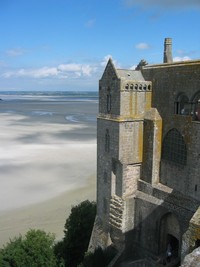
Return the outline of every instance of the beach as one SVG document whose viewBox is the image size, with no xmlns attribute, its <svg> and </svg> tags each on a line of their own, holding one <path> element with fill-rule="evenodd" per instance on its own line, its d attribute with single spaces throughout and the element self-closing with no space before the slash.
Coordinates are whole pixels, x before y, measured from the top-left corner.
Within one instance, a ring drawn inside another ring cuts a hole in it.
<svg viewBox="0 0 200 267">
<path fill-rule="evenodd" d="M 91 200 L 95 200 L 96 196 L 96 125 L 97 103 L 94 101 L 40 101 L 41 99 L 34 101 L 20 99 L 20 101 L 3 101 L 0 106 L 0 123 L 1 127 L 0 136 L 0 247 L 12 238 L 25 233 L 30 229 L 42 229 L 48 232 L 55 233 L 57 241 L 63 237 L 64 225 L 72 207 L 87 199 Z"/>
</svg>

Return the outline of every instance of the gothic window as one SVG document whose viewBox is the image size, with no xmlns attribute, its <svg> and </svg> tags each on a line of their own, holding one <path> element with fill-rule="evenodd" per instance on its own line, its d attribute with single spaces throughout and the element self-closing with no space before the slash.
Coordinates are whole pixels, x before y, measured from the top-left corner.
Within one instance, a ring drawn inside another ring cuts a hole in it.
<svg viewBox="0 0 200 267">
<path fill-rule="evenodd" d="M 162 159 L 172 162 L 176 163 L 177 164 L 186 165 L 187 157 L 187 150 L 186 145 L 184 141 L 183 137 L 178 130 L 174 128 L 175 129 L 171 129 L 165 136 L 163 142 Z"/>
<path fill-rule="evenodd" d="M 190 106 L 188 97 L 183 93 L 180 93 L 177 97 L 175 103 L 175 114 L 185 115 L 189 115 L 190 113 Z"/>
<path fill-rule="evenodd" d="M 105 140 L 105 151 L 108 152 L 110 151 L 110 138 L 109 131 L 110 130 L 106 129 Z"/>
<path fill-rule="evenodd" d="M 200 121 L 200 91 L 196 93 L 193 97 L 191 102 L 192 106 L 193 119 L 196 120 Z"/>
<path fill-rule="evenodd" d="M 111 96 L 110 89 L 108 89 L 107 96 L 107 112 L 110 113 L 111 109 Z"/>
</svg>

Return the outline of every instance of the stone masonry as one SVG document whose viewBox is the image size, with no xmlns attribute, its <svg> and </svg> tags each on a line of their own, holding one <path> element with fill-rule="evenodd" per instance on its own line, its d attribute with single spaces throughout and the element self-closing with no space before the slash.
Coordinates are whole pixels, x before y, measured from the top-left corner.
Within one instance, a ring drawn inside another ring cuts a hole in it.
<svg viewBox="0 0 200 267">
<path fill-rule="evenodd" d="M 200 222 L 199 218 L 200 192 L 200 60 L 172 63 L 172 42 L 171 38 L 166 38 L 164 46 L 164 63 L 155 65 L 139 64 L 136 70 L 116 69 L 111 59 L 108 62 L 99 84 L 99 114 L 97 120 L 97 213 L 89 248 L 92 252 L 98 247 L 106 248 L 112 246 L 116 251 L 116 256 L 109 266 L 163 266 L 166 262 L 166 251 L 171 250 L 170 263 L 166 266 L 178 266 L 187 254 L 200 245 Z M 123 265 L 129 261 L 133 265 Z"/>
</svg>

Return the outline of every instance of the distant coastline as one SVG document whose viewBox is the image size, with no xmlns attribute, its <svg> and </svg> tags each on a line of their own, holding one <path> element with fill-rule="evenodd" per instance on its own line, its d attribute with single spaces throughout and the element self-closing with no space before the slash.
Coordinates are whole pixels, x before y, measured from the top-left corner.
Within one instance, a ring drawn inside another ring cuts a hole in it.
<svg viewBox="0 0 200 267">
<path fill-rule="evenodd" d="M 72 99 L 73 100 L 77 99 L 82 100 L 86 99 L 85 100 L 89 99 L 94 100 L 98 100 L 98 92 L 96 91 L 47 91 L 43 90 L 45 91 L 0 91 L 0 99 L 3 100 L 4 96 L 6 100 L 11 100 L 14 96 L 16 100 L 17 99 L 22 99 L 20 98 L 27 99 L 33 99 L 34 97 L 40 98 L 40 100 L 49 100 L 48 97 L 53 97 L 55 98 L 51 100 L 56 100 L 63 101 Z"/>
</svg>

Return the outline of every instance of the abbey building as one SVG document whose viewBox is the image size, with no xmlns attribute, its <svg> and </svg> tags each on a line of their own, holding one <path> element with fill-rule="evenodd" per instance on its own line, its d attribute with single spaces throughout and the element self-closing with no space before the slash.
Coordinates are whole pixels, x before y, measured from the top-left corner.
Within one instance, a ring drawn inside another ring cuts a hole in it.
<svg viewBox="0 0 200 267">
<path fill-rule="evenodd" d="M 172 61 L 172 46 L 170 38 L 166 38 L 164 45 L 164 59 L 162 64 L 148 65 L 145 61 L 141 61 L 135 70 L 117 69 L 110 58 L 99 84 L 99 113 L 97 121 L 97 214 L 90 243 L 90 249 L 113 247 L 116 251 L 116 255 L 110 266 L 128 266 L 121 262 L 140 262 L 145 265 L 129 265 L 133 266 L 167 266 L 178 266 L 186 255 L 200 245 L 200 60 L 177 62 Z M 170 250 L 170 265 L 167 261 L 167 254 Z"/>
</svg>

